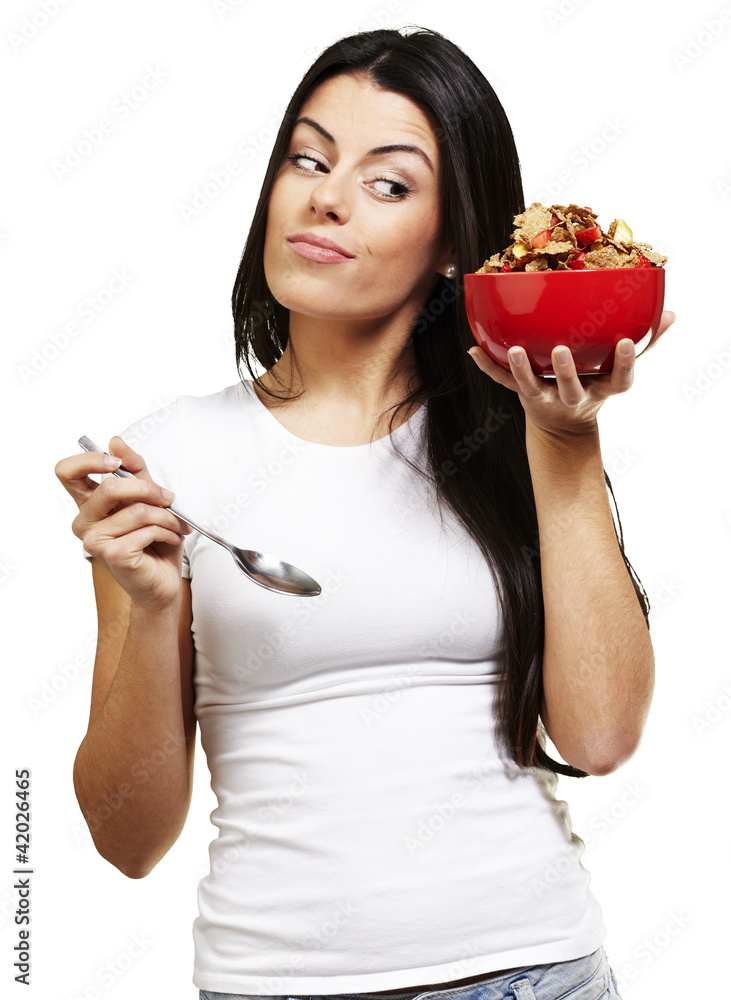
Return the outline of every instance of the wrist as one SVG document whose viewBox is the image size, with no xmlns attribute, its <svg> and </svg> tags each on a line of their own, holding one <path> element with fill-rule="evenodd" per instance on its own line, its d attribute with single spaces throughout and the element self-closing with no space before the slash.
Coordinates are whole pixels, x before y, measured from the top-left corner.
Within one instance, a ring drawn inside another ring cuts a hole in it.
<svg viewBox="0 0 731 1000">
<path fill-rule="evenodd" d="M 149 624 L 158 627 L 168 621 L 177 624 L 179 617 L 182 600 L 182 587 L 172 598 L 150 599 L 132 599 L 130 605 L 130 620 L 141 625 Z"/>
<path fill-rule="evenodd" d="M 572 450 L 582 450 L 589 451 L 599 449 L 599 429 L 596 419 L 575 428 L 548 428 L 536 424 L 526 415 L 526 443 L 530 443 L 559 451 Z"/>
<path fill-rule="evenodd" d="M 583 503 L 589 494 L 596 491 L 603 496 L 606 490 L 598 428 L 570 434 L 563 432 L 558 433 L 541 427 L 526 424 L 526 449 L 534 491 L 546 489 L 550 490 L 554 502 Z"/>
</svg>

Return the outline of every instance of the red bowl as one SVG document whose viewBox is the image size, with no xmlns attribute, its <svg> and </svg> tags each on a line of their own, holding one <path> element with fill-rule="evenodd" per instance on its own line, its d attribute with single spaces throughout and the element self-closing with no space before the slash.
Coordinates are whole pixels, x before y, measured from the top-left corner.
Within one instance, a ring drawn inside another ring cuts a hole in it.
<svg viewBox="0 0 731 1000">
<path fill-rule="evenodd" d="M 612 371 L 615 346 L 620 339 L 631 338 L 638 346 L 645 340 L 637 356 L 649 347 L 657 335 L 664 304 L 665 270 L 659 267 L 480 274 L 464 274 L 465 301 L 468 320 L 476 341 L 498 364 L 510 371 L 507 352 L 512 345 L 524 347 L 535 374 L 554 376 L 551 349 L 560 345 L 570 347 L 578 374 L 598 374 Z"/>
</svg>

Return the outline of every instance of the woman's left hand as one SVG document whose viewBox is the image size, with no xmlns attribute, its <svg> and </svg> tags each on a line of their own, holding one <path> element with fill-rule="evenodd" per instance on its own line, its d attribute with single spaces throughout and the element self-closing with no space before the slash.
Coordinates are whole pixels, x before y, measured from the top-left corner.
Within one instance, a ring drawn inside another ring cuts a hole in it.
<svg viewBox="0 0 731 1000">
<path fill-rule="evenodd" d="M 572 437 L 578 434 L 595 432 L 597 412 L 607 397 L 629 390 L 633 382 L 635 355 L 635 345 L 631 339 L 625 338 L 616 345 L 612 372 L 600 375 L 577 375 L 573 357 L 568 347 L 555 347 L 551 356 L 556 381 L 537 376 L 533 371 L 523 348 L 511 348 L 508 354 L 511 371 L 507 371 L 493 360 L 482 348 L 476 346 L 468 351 L 480 369 L 500 384 L 518 393 L 526 418 L 539 428 L 552 435 Z M 653 346 L 676 319 L 674 312 L 664 310 Z M 628 353 L 623 353 L 622 347 L 628 347 Z"/>
</svg>

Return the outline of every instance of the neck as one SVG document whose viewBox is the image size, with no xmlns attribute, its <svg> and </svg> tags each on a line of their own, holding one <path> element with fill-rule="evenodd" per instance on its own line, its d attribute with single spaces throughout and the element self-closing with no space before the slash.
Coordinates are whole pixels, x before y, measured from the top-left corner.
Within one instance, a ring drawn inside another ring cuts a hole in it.
<svg viewBox="0 0 731 1000">
<path fill-rule="evenodd" d="M 356 323 L 312 317 L 291 313 L 288 344 L 282 356 L 268 373 L 260 379 L 264 386 L 280 395 L 302 395 L 302 401 L 308 407 L 330 410 L 346 421 L 367 423 L 409 394 L 414 386 L 417 370 L 412 341 L 404 323 L 384 325 L 383 320 L 367 320 Z"/>
</svg>

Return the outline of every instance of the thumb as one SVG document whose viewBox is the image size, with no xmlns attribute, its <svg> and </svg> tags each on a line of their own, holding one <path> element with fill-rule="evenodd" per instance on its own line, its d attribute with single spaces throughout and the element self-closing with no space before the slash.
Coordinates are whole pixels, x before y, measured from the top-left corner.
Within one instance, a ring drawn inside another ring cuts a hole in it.
<svg viewBox="0 0 731 1000">
<path fill-rule="evenodd" d="M 130 472 L 136 475 L 140 475 L 144 478 L 151 478 L 149 471 L 143 458 L 128 445 L 126 443 L 120 435 L 111 437 L 109 444 L 109 450 L 110 454 L 120 458 L 123 466 Z"/>
</svg>

